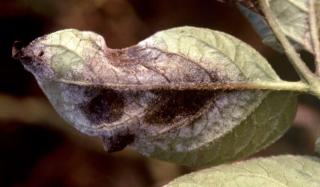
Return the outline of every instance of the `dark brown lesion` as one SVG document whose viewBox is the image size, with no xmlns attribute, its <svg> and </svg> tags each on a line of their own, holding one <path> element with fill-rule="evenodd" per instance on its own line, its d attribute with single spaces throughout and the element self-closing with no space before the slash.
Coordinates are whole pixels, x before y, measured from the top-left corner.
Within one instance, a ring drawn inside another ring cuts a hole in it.
<svg viewBox="0 0 320 187">
<path fill-rule="evenodd" d="M 153 56 L 148 56 L 148 59 L 146 59 L 145 54 L 143 51 L 147 49 L 143 48 L 139 47 L 141 46 L 131 46 L 131 47 L 123 49 L 109 49 L 106 51 L 106 55 L 108 59 L 111 64 L 118 67 L 125 66 L 129 66 L 136 65 L 140 63 L 145 60 L 150 60 L 152 57 Z"/>
<path fill-rule="evenodd" d="M 126 147 L 126 146 L 134 141 L 134 135 L 127 133 L 121 134 L 123 133 L 119 133 L 119 134 L 112 135 L 111 137 L 107 136 L 102 136 L 102 139 L 104 143 L 104 147 L 106 151 L 110 153 L 113 152 L 120 151 Z"/>
<path fill-rule="evenodd" d="M 96 96 L 88 103 L 81 107 L 82 110 L 85 116 L 90 120 L 92 124 L 99 125 L 102 123 L 108 124 L 116 121 L 120 119 L 122 116 L 124 112 L 124 98 L 121 92 L 116 91 L 108 89 L 104 89 L 106 90 L 95 90 L 101 92 Z"/>
<path fill-rule="evenodd" d="M 44 55 L 44 51 L 40 51 L 38 55 L 40 57 L 42 57 Z"/>
<path fill-rule="evenodd" d="M 156 91 L 155 94 L 159 96 L 151 102 L 149 104 L 145 114 L 144 121 L 149 124 L 164 125 L 176 123 L 187 118 L 191 117 L 196 114 L 209 102 L 214 98 L 215 92 L 211 91 L 207 91 L 187 90 L 182 91 L 172 90 L 174 91 L 166 90 Z"/>
</svg>

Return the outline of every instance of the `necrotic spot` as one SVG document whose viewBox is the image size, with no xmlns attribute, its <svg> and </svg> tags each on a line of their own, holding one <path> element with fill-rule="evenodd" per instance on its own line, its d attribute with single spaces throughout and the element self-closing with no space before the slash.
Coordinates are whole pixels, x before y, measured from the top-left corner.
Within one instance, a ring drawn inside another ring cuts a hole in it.
<svg viewBox="0 0 320 187">
<path fill-rule="evenodd" d="M 179 121 L 195 114 L 206 104 L 208 100 L 210 100 L 215 96 L 214 92 L 206 91 L 200 91 L 187 90 L 183 91 L 160 91 L 155 94 L 159 96 L 156 99 L 149 103 L 149 106 L 145 115 L 145 122 L 151 124 L 162 125 L 174 123 L 179 122 Z"/>
<path fill-rule="evenodd" d="M 102 123 L 110 123 L 120 119 L 123 114 L 124 108 L 124 99 L 120 92 L 118 92 L 111 90 L 102 90 L 97 96 L 92 99 L 89 103 L 82 107 L 82 109 L 87 118 L 94 124 L 98 125 Z"/>
</svg>

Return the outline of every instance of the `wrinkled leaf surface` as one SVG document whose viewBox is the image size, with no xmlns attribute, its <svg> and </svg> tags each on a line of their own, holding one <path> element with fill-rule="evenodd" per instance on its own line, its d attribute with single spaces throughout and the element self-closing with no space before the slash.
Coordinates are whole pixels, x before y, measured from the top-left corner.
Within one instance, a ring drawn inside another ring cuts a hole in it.
<svg viewBox="0 0 320 187">
<path fill-rule="evenodd" d="M 124 49 L 111 49 L 106 46 L 103 37 L 91 32 L 82 32 L 71 29 L 56 32 L 35 40 L 26 48 L 14 50 L 14 56 L 22 61 L 25 67 L 34 74 L 39 84 L 61 116 L 81 131 L 87 134 L 101 136 L 108 152 L 121 150 L 129 144 L 143 154 L 187 165 L 201 165 L 210 163 L 214 164 L 242 157 L 257 151 L 279 138 L 291 124 L 295 111 L 296 98 L 294 94 L 258 90 L 263 83 L 282 82 L 264 58 L 252 48 L 243 42 L 227 34 L 207 29 L 191 27 L 180 27 L 159 32 L 135 45 Z M 247 90 L 249 84 L 257 90 Z"/>
</svg>

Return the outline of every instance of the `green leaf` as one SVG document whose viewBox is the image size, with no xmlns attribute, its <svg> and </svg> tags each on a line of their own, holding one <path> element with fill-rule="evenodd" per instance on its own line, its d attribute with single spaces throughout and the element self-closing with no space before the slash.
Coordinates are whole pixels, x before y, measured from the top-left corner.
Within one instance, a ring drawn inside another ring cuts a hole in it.
<svg viewBox="0 0 320 187">
<path fill-rule="evenodd" d="M 105 148 L 110 152 L 120 150 L 129 144 L 143 154 L 186 165 L 215 164 L 243 157 L 261 149 L 278 139 L 292 123 L 296 107 L 296 96 L 292 93 L 272 92 L 268 90 L 277 90 L 290 83 L 281 80 L 262 56 L 245 43 L 227 34 L 207 29 L 191 27 L 180 27 L 159 32 L 134 46 L 122 49 L 111 49 L 106 46 L 102 37 L 92 32 L 82 32 L 75 30 L 62 30 L 37 39 L 21 50 L 14 50 L 14 56 L 22 61 L 25 67 L 34 74 L 38 82 L 59 114 L 82 132 L 103 137 Z"/>
<path fill-rule="evenodd" d="M 312 19 L 316 19 L 316 11 L 314 11 L 318 9 L 311 8 L 311 4 L 316 2 L 312 0 L 269 0 L 269 5 L 272 11 L 282 30 L 286 35 L 293 43 L 297 49 L 304 49 L 314 54 L 315 45 L 312 39 L 313 37 L 311 33 L 312 27 L 318 27 L 311 24 Z M 242 5 L 238 5 L 240 9 L 249 20 L 254 27 L 257 32 L 262 38 L 264 43 L 278 50 L 282 50 L 280 45 L 277 41 L 266 21 L 264 17 L 259 14 L 247 8 Z"/>
<path fill-rule="evenodd" d="M 227 165 L 223 165 L 195 172 L 178 178 L 166 185 L 166 187 L 189 187 L 193 186 L 210 187 L 214 186 L 229 187 L 255 187 L 259 186 L 268 187 L 299 187 L 303 186 L 314 187 L 320 186 L 320 159 L 316 157 L 302 156 L 294 156 L 287 155 L 283 156 L 278 156 L 266 158 L 258 158 Z"/>
</svg>

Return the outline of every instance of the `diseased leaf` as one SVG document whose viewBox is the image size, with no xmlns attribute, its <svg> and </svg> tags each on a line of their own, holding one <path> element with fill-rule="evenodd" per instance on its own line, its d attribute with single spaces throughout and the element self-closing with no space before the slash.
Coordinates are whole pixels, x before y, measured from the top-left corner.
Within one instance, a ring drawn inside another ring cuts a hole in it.
<svg viewBox="0 0 320 187">
<path fill-rule="evenodd" d="M 210 187 L 214 186 L 229 187 L 255 187 L 259 186 L 268 187 L 302 187 L 300 186 L 316 187 L 320 186 L 320 159 L 316 157 L 302 156 L 295 156 L 285 155 L 283 156 L 278 156 L 253 159 L 229 165 L 223 165 L 195 172 L 178 178 L 166 185 L 166 187 L 189 187 L 193 186 Z"/>
<path fill-rule="evenodd" d="M 311 27 L 318 27 L 312 24 L 312 19 L 316 19 L 317 9 L 312 8 L 312 4 L 317 2 L 313 0 L 269 0 L 269 5 L 272 11 L 282 30 L 293 43 L 297 49 L 304 49 L 314 54 L 316 47 L 312 39 L 311 29 L 314 29 Z M 262 39 L 264 43 L 278 50 L 282 51 L 282 49 L 276 38 L 273 34 L 264 17 L 258 13 L 251 10 L 242 5 L 239 5 L 239 8 L 244 15 L 246 16 Z"/>
<path fill-rule="evenodd" d="M 242 157 L 257 151 L 273 142 L 284 133 L 291 123 L 295 113 L 296 96 L 291 93 L 282 93 L 258 90 L 267 84 L 283 83 L 263 57 L 245 43 L 225 33 L 194 27 L 180 27 L 159 32 L 134 46 L 122 49 L 108 49 L 102 37 L 92 32 L 82 32 L 70 29 L 56 32 L 35 40 L 26 48 L 14 50 L 14 56 L 22 61 L 25 67 L 34 74 L 40 85 L 59 114 L 84 133 L 103 137 L 105 147 L 109 152 L 121 150 L 129 144 L 143 154 L 187 165 L 201 165 L 210 163 L 214 164 Z M 257 90 L 244 90 L 248 88 Z"/>
<path fill-rule="evenodd" d="M 294 94 L 282 93 L 273 92 L 264 99 L 262 103 L 249 114 L 243 114 L 240 108 L 251 107 L 248 103 L 255 102 L 252 100 L 247 103 L 238 95 L 228 99 L 227 103 L 223 104 L 222 109 L 218 108 L 209 112 L 205 117 L 201 118 L 194 124 L 189 126 L 164 135 L 150 142 L 147 138 L 143 141 L 137 141 L 135 145 L 146 154 L 156 158 L 190 166 L 200 166 L 215 165 L 226 162 L 245 157 L 258 151 L 269 145 L 282 136 L 292 123 L 296 108 L 296 99 Z M 242 106 L 238 104 L 243 102 L 247 104 Z"/>
</svg>

